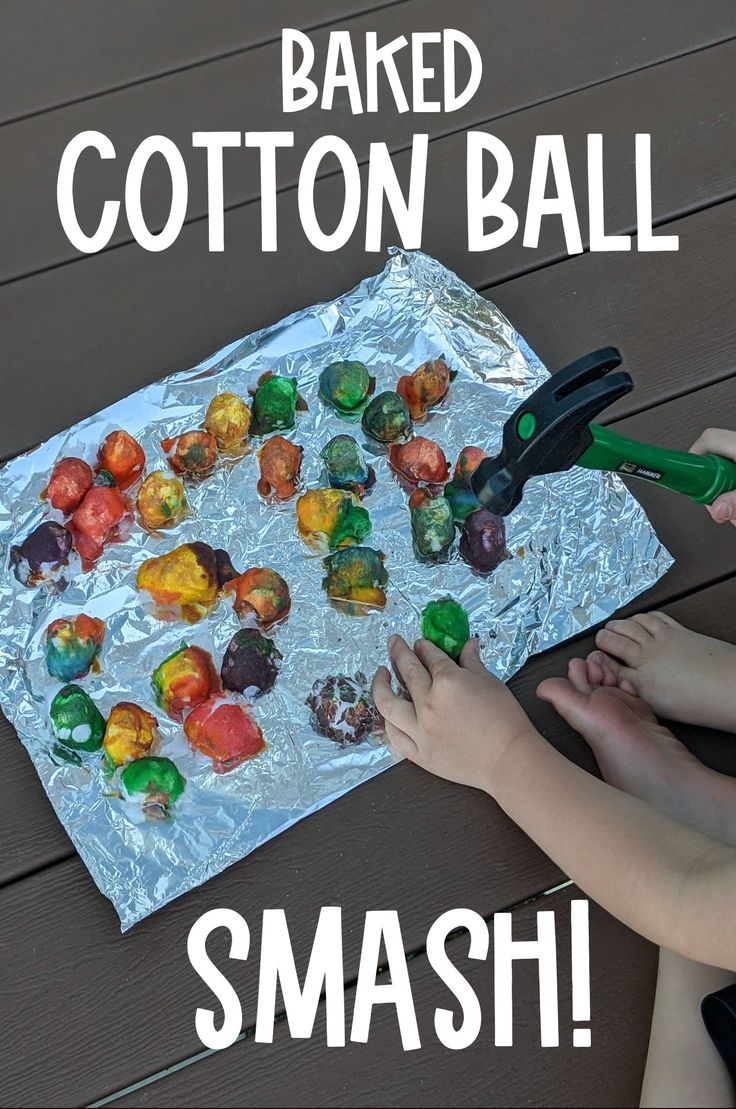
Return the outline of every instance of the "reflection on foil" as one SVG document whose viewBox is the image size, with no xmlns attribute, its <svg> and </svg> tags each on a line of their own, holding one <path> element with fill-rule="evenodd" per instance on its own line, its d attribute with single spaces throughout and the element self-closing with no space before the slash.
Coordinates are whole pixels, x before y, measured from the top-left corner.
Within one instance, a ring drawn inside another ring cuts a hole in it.
<svg viewBox="0 0 736 1109">
<path fill-rule="evenodd" d="M 335 301 L 305 309 L 220 351 L 194 368 L 147 387 L 9 463 L 0 474 L 0 544 L 4 569 L 0 586 L 0 701 L 36 765 L 50 800 L 100 889 L 113 903 L 125 928 L 217 873 L 293 823 L 392 765 L 391 755 L 375 736 L 343 746 L 314 732 L 307 701 L 315 681 L 338 673 L 371 675 L 385 657 L 385 641 L 392 632 L 419 635 L 419 615 L 427 600 L 451 594 L 467 609 L 487 666 L 507 680 L 528 658 L 599 621 L 654 583 L 672 563 L 641 508 L 616 476 L 579 469 L 528 483 L 523 504 L 506 520 L 509 557 L 486 579 L 475 575 L 457 555 L 457 540 L 448 561 L 430 567 L 415 558 L 406 493 L 391 472 L 385 453 L 363 446 L 377 479 L 364 498 L 373 528 L 365 543 L 384 553 L 389 579 L 386 605 L 357 618 L 329 602 L 322 588 L 323 560 L 305 546 L 295 532 L 295 501 L 259 498 L 257 441 L 241 459 L 219 464 L 211 477 L 187 487 L 188 513 L 177 528 L 153 534 L 136 525 L 123 542 L 107 546 L 91 573 L 72 565 L 66 590 L 22 587 L 9 568 L 10 549 L 44 518 L 40 494 L 57 459 L 73 454 L 93 463 L 101 440 L 117 427 L 129 431 L 145 448 L 148 472 L 168 469 L 160 442 L 201 426 L 212 396 L 226 390 L 244 397 L 264 371 L 295 377 L 308 408 L 284 436 L 305 448 L 299 478 L 301 490 L 318 486 L 325 469 L 321 452 L 335 435 L 348 432 L 363 440 L 359 422 L 347 423 L 318 397 L 318 377 L 327 364 L 360 359 L 376 377 L 376 393 L 390 388 L 424 362 L 443 355 L 455 376 L 446 399 L 415 430 L 439 443 L 452 466 L 465 444 L 496 451 L 505 419 L 547 373 L 502 313 L 425 254 L 393 250 L 384 271 Z M 190 626 L 157 618 L 134 587 L 135 572 L 144 560 L 196 539 L 227 550 L 238 572 L 252 566 L 271 566 L 289 583 L 292 612 L 268 631 L 283 659 L 277 682 L 254 704 L 253 713 L 266 738 L 267 750 L 226 775 L 214 773 L 211 761 L 190 748 L 178 723 L 165 717 L 154 701 L 149 675 L 184 641 L 212 652 L 217 667 L 239 623 L 227 593 L 207 617 Z M 45 671 L 42 634 L 51 621 L 83 612 L 106 622 L 100 671 L 83 682 L 105 717 L 116 702 L 132 700 L 157 716 L 161 727 L 157 754 L 172 759 L 188 782 L 171 819 L 151 821 L 106 778 L 97 755 L 68 762 L 56 756 L 47 710 L 59 686 Z"/>
</svg>

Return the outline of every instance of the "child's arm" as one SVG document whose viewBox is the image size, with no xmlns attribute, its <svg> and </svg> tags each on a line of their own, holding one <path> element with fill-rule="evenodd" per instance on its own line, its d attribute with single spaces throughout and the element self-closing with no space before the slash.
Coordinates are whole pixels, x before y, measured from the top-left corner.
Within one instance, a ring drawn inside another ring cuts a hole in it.
<svg viewBox="0 0 736 1109">
<path fill-rule="evenodd" d="M 583 890 L 626 924 L 655 942 L 701 962 L 736 970 L 736 943 L 732 935 L 736 915 L 736 850 L 676 822 L 648 805 L 601 782 L 562 756 L 538 733 L 509 691 L 486 671 L 471 644 L 466 647 L 459 666 L 425 640 L 413 652 L 399 636 L 389 645 L 393 664 L 411 696 L 411 702 L 392 693 L 389 674 L 383 667 L 374 678 L 373 692 L 378 709 L 385 716 L 388 739 L 396 750 L 432 773 L 488 791 L 504 810 Z"/>
</svg>

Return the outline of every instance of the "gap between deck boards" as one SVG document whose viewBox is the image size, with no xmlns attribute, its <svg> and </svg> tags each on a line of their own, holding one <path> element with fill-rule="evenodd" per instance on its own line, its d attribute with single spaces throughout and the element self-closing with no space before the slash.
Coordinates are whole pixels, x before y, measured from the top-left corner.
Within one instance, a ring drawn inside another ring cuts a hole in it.
<svg viewBox="0 0 736 1109">
<path fill-rule="evenodd" d="M 242 54 L 280 41 L 282 35 L 273 33 L 261 39 L 256 39 L 235 48 L 218 52 L 161 70 L 146 74 L 80 95 L 73 96 L 0 119 L 0 128 L 17 123 L 108 95 L 116 93 Z M 297 28 L 307 33 L 311 33 L 338 23 L 342 23 L 408 2 L 410 0 L 367 0 L 366 7 L 353 11 L 325 13 L 317 22 L 306 25 L 300 23 Z"/>
</svg>

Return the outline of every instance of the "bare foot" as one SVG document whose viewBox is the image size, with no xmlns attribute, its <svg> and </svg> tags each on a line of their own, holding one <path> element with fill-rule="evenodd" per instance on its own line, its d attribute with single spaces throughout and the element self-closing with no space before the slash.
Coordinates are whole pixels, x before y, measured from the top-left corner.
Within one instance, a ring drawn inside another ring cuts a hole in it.
<svg viewBox="0 0 736 1109">
<path fill-rule="evenodd" d="M 669 730 L 658 722 L 651 708 L 637 696 L 620 689 L 591 682 L 586 661 L 574 658 L 569 664 L 568 679 L 554 678 L 543 681 L 536 691 L 540 698 L 551 703 L 558 712 L 590 745 L 605 780 L 612 785 L 644 800 L 674 817 L 723 842 L 736 844 L 736 779 L 705 768 Z"/>
<path fill-rule="evenodd" d="M 587 657 L 592 683 L 618 687 L 622 691 L 642 697 L 659 716 L 691 724 L 699 724 L 729 731 L 736 731 L 736 646 L 690 631 L 665 613 L 653 612 L 638 615 L 626 620 L 611 620 L 596 636 L 596 644 L 600 649 Z"/>
</svg>

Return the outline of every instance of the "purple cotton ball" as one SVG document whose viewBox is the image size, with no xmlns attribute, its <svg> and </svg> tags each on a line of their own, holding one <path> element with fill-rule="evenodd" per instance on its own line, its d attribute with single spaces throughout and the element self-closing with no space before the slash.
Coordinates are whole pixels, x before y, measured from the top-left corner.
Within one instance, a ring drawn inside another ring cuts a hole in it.
<svg viewBox="0 0 736 1109">
<path fill-rule="evenodd" d="M 72 535 L 64 526 L 53 521 L 47 521 L 42 523 L 26 536 L 21 545 L 12 547 L 10 553 L 10 560 L 16 577 L 23 585 L 32 585 L 64 564 L 70 555 L 72 547 Z"/>
<path fill-rule="evenodd" d="M 480 508 L 469 515 L 465 520 L 459 547 L 460 555 L 468 564 L 481 573 L 491 573 L 507 556 L 505 526 L 502 518 Z"/>
</svg>

